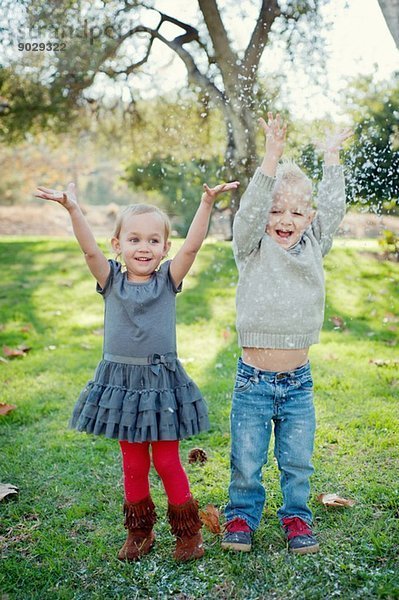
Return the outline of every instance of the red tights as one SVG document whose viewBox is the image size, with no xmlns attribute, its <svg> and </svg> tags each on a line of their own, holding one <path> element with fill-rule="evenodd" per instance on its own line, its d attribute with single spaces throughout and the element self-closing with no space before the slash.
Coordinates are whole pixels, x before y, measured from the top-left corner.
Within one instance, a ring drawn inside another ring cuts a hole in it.
<svg viewBox="0 0 399 600">
<path fill-rule="evenodd" d="M 137 502 L 149 496 L 149 472 L 151 463 L 150 452 L 150 444 L 152 449 L 152 460 L 155 468 L 163 483 L 169 502 L 176 505 L 185 503 L 191 496 L 188 479 L 180 460 L 179 451 L 179 441 L 164 441 L 137 443 L 132 443 L 125 441 L 119 441 L 122 453 L 124 478 L 125 498 L 128 502 Z"/>
</svg>

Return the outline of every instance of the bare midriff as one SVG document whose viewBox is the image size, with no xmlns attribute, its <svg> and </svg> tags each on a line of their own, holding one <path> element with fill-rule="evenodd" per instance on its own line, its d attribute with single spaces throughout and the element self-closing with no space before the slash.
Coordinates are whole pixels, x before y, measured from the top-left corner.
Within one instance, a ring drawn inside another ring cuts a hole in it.
<svg viewBox="0 0 399 600">
<path fill-rule="evenodd" d="M 309 348 L 297 349 L 281 349 L 261 348 L 243 347 L 242 352 L 242 358 L 243 362 L 256 368 L 262 370 L 272 371 L 276 372 L 291 371 L 307 363 Z"/>
</svg>

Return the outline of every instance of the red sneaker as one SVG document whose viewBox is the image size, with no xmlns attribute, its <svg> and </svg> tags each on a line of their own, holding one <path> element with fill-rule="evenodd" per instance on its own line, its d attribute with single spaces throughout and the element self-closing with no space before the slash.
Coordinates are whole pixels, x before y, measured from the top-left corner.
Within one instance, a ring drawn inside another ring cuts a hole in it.
<svg viewBox="0 0 399 600">
<path fill-rule="evenodd" d="M 291 552 L 301 554 L 319 552 L 319 545 L 310 527 L 303 519 L 293 516 L 295 517 L 286 517 L 282 520 L 282 524 L 288 543 L 288 547 Z"/>
<path fill-rule="evenodd" d="M 252 542 L 252 530 L 244 519 L 237 517 L 225 524 L 225 532 L 223 536 L 221 545 L 223 549 L 230 549 L 243 552 L 248 552 L 251 550 Z"/>
</svg>

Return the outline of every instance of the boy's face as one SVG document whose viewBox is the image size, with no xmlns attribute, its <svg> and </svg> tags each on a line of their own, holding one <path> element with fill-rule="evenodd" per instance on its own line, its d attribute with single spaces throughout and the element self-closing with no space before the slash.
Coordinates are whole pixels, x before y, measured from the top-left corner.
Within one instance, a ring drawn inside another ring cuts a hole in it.
<svg viewBox="0 0 399 600">
<path fill-rule="evenodd" d="M 312 221 L 315 213 L 311 205 L 311 196 L 302 189 L 297 187 L 293 188 L 290 184 L 285 183 L 281 183 L 273 196 L 273 203 L 269 215 L 268 222 L 266 228 L 266 233 L 275 240 L 278 244 L 287 249 L 296 244 Z"/>
</svg>

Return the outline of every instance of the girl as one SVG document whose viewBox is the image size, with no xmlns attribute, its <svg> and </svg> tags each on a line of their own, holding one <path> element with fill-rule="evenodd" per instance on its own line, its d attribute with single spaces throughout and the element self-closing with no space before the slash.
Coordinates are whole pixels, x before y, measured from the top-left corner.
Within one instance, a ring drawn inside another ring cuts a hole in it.
<svg viewBox="0 0 399 600">
<path fill-rule="evenodd" d="M 187 477 L 179 458 L 179 440 L 208 429 L 209 425 L 206 405 L 198 388 L 185 372 L 176 355 L 176 333 L 175 298 L 205 238 L 214 201 L 219 194 L 237 188 L 238 181 L 210 188 L 204 183 L 204 192 L 185 241 L 174 258 L 161 264 L 170 249 L 170 224 L 167 216 L 156 207 L 142 204 L 128 206 L 119 217 L 111 243 L 121 261 L 107 260 L 99 248 L 77 201 L 74 184 L 69 184 L 66 191 L 61 192 L 39 186 L 35 197 L 58 202 L 68 211 L 76 238 L 84 254 L 88 266 L 97 283 L 97 290 L 105 300 L 105 311 L 103 356 L 93 378 L 81 393 L 73 412 L 71 426 L 77 430 L 118 439 L 122 453 L 125 495 L 124 510 L 127 539 L 118 555 L 119 560 L 134 561 L 150 551 L 155 539 L 153 528 L 156 515 L 149 488 L 150 446 L 154 466 L 162 480 L 168 499 L 168 517 L 172 532 L 176 538 L 175 559 L 181 561 L 200 558 L 204 554 L 197 500 L 192 497 Z"/>
</svg>

